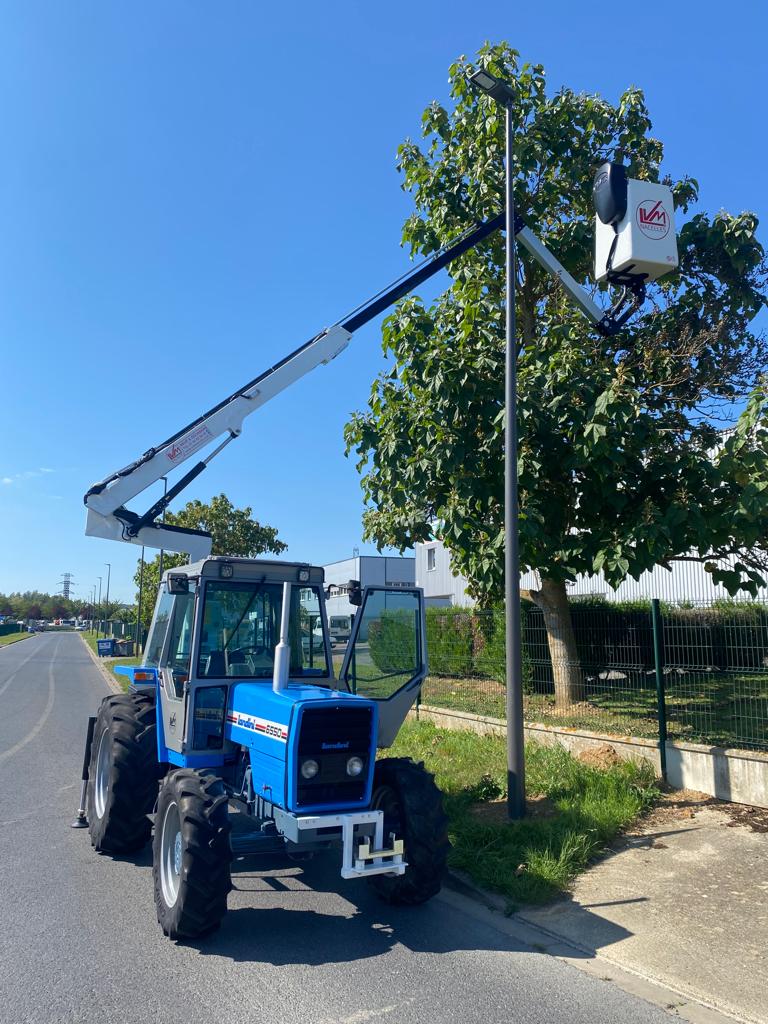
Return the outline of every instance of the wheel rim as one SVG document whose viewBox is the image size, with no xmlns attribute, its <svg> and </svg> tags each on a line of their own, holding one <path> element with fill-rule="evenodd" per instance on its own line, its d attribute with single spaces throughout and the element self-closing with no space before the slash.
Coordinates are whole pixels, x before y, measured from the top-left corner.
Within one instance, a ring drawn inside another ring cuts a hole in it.
<svg viewBox="0 0 768 1024">
<path fill-rule="evenodd" d="M 183 849 L 182 842 L 180 818 L 178 806 L 174 800 L 167 808 L 163 820 L 161 838 L 161 856 L 160 863 L 161 885 L 164 899 L 169 908 L 175 904 L 179 892 L 182 864 L 182 855 Z"/>
<path fill-rule="evenodd" d="M 94 786 L 94 800 L 96 813 L 100 819 L 104 817 L 106 809 L 109 791 L 110 745 L 109 729 L 105 729 L 101 735 L 97 754 L 96 775 Z"/>
</svg>

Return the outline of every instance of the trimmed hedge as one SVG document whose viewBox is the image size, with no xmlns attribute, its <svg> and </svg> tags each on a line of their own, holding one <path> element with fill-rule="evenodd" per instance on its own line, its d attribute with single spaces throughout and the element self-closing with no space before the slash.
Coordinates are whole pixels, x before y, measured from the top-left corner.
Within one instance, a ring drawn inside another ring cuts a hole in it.
<svg viewBox="0 0 768 1024">
<path fill-rule="evenodd" d="M 402 672 L 417 664 L 416 651 L 416 636 L 413 613 L 402 610 L 384 610 L 380 618 L 371 622 L 368 631 L 368 641 L 371 659 L 376 667 L 384 674 Z"/>
<path fill-rule="evenodd" d="M 690 670 L 717 669 L 764 670 L 768 665 L 768 607 L 757 604 L 722 601 L 706 607 L 661 606 L 666 665 Z M 611 602 L 599 598 L 571 599 L 571 614 L 581 666 L 588 676 L 612 667 L 643 674 L 654 668 L 653 636 L 650 615 L 651 601 Z M 484 610 L 454 606 L 426 608 L 430 676 L 464 678 L 475 676 L 504 682 L 505 670 L 504 616 L 502 607 Z M 535 681 L 537 689 L 550 682 L 552 670 L 543 615 L 541 610 L 527 602 L 521 606 L 523 629 L 523 672 L 527 688 Z"/>
<path fill-rule="evenodd" d="M 426 609 L 426 628 L 430 676 L 460 678 L 476 676 L 493 679 L 503 685 L 505 681 L 505 624 L 503 608 L 482 610 L 457 606 L 445 607 L 430 607 Z M 530 685 L 533 675 L 531 663 L 525 644 L 525 633 L 529 610 L 524 606 L 520 606 L 524 633 L 523 670 L 524 685 Z"/>
</svg>

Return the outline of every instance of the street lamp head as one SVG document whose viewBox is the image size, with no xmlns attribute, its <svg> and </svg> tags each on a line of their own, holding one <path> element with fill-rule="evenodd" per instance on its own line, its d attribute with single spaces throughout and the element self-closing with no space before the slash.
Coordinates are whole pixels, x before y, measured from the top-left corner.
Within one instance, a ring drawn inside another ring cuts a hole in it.
<svg viewBox="0 0 768 1024">
<path fill-rule="evenodd" d="M 476 88 L 503 105 L 509 105 L 513 102 L 515 97 L 512 89 L 506 82 L 497 78 L 485 69 L 481 69 L 467 75 L 469 82 Z"/>
</svg>

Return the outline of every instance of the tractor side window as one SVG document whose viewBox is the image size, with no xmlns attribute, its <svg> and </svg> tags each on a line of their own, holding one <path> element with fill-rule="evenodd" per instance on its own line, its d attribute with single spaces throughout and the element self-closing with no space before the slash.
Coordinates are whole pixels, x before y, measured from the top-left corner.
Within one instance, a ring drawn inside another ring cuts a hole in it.
<svg viewBox="0 0 768 1024">
<path fill-rule="evenodd" d="M 176 594 L 175 598 L 166 665 L 172 678 L 175 695 L 179 697 L 183 696 L 183 685 L 189 679 L 192 636 L 192 629 L 194 617 L 194 592 L 184 594 Z"/>
<path fill-rule="evenodd" d="M 150 667 L 158 667 L 163 649 L 174 598 L 167 591 L 163 585 L 147 640 L 143 665 Z"/>
<path fill-rule="evenodd" d="M 374 591 L 368 593 L 363 607 L 358 614 L 362 616 L 354 647 L 350 653 L 346 677 L 352 691 L 363 696 L 376 699 L 387 699 L 411 681 L 421 671 L 421 612 L 418 594 L 413 592 Z"/>
</svg>

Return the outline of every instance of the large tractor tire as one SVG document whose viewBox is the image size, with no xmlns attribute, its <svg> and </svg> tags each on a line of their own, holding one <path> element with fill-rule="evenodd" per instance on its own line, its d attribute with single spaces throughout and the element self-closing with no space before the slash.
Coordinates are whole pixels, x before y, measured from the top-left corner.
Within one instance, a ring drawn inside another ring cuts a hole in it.
<svg viewBox="0 0 768 1024">
<path fill-rule="evenodd" d="M 404 858 L 408 865 L 404 874 L 399 876 L 375 875 L 367 880 L 381 898 L 390 904 L 413 905 L 425 902 L 439 892 L 446 867 L 447 854 L 450 848 L 447 832 L 447 818 L 443 809 L 441 792 L 435 784 L 433 775 L 408 758 L 388 758 L 375 762 L 372 807 L 384 811 L 384 840 L 386 845 L 391 832 L 404 840 Z"/>
<path fill-rule="evenodd" d="M 227 897 L 231 887 L 230 863 L 232 859 L 227 796 L 222 781 L 214 775 L 180 768 L 167 775 L 161 787 L 157 805 L 153 843 L 153 873 L 155 901 L 158 921 L 166 935 L 173 939 L 197 938 L 218 928 L 227 908 Z"/>
<path fill-rule="evenodd" d="M 87 814 L 92 845 L 100 852 L 118 854 L 134 852 L 145 846 L 151 835 L 151 822 L 149 818 L 155 803 L 160 772 L 157 757 L 155 693 L 130 693 L 110 696 L 103 700 L 96 721 L 92 745 L 87 802 Z"/>
</svg>

